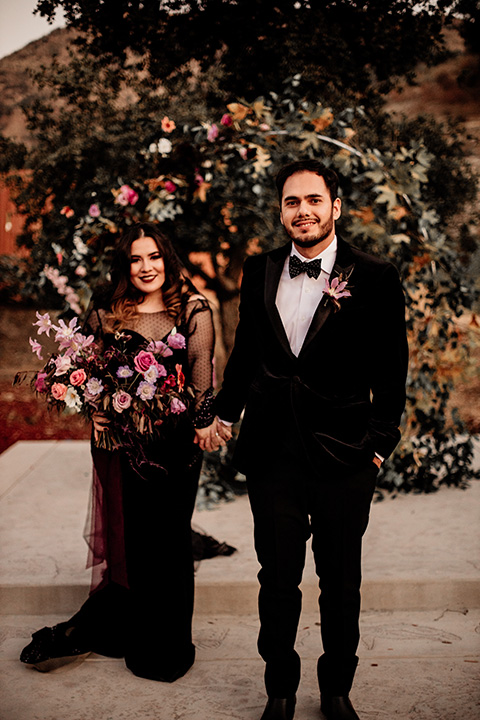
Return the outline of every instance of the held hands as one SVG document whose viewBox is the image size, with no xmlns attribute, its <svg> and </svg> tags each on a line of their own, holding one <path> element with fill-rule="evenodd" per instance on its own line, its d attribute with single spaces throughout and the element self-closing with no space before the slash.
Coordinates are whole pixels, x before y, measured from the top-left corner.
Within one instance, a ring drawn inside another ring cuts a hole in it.
<svg viewBox="0 0 480 720">
<path fill-rule="evenodd" d="M 195 434 L 194 442 L 199 445 L 200 449 L 209 452 L 218 450 L 220 446 L 224 446 L 232 438 L 232 433 L 230 428 L 219 421 L 216 417 L 212 424 L 206 428 L 196 429 Z"/>
</svg>

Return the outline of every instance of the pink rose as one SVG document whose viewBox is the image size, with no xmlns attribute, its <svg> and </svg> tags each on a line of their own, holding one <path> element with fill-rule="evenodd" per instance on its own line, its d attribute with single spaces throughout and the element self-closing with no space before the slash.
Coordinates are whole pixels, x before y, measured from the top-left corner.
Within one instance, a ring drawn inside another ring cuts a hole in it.
<svg viewBox="0 0 480 720">
<path fill-rule="evenodd" d="M 126 195 L 122 192 L 119 192 L 116 197 L 115 202 L 116 203 L 122 206 L 127 206 L 128 204 L 128 199 Z"/>
<path fill-rule="evenodd" d="M 157 364 L 154 355 L 150 352 L 145 351 L 141 350 L 134 358 L 134 364 L 137 371 L 141 373 L 145 372 L 153 364 Z"/>
<path fill-rule="evenodd" d="M 132 189 L 129 185 L 121 185 L 120 191 L 123 196 L 127 202 L 127 204 L 134 205 L 138 200 L 138 195 L 136 191 Z"/>
<path fill-rule="evenodd" d="M 88 211 L 90 216 L 95 218 L 100 216 L 100 210 L 97 204 L 93 204 L 89 207 L 89 211 Z"/>
<path fill-rule="evenodd" d="M 167 180 L 164 185 L 165 189 L 168 193 L 174 193 L 176 189 L 176 184 L 169 180 Z"/>
<path fill-rule="evenodd" d="M 41 393 L 45 391 L 46 389 L 45 378 L 47 377 L 47 373 L 43 372 L 39 372 L 35 380 L 35 389 L 36 391 Z"/>
<path fill-rule="evenodd" d="M 68 389 L 66 385 L 62 383 L 54 383 L 51 388 L 51 392 L 54 398 L 61 401 L 64 400 Z"/>
<path fill-rule="evenodd" d="M 85 371 L 82 368 L 71 373 L 70 377 L 70 381 L 72 385 L 77 386 L 84 384 L 87 378 Z"/>
<path fill-rule="evenodd" d="M 222 116 L 221 120 L 221 124 L 227 127 L 229 127 L 233 125 L 233 120 L 230 114 L 226 113 Z"/>
<path fill-rule="evenodd" d="M 119 391 L 114 393 L 112 397 L 112 403 L 114 408 L 116 412 L 120 413 L 127 409 L 130 407 L 132 400 L 131 396 L 127 392 L 123 391 Z"/>
</svg>

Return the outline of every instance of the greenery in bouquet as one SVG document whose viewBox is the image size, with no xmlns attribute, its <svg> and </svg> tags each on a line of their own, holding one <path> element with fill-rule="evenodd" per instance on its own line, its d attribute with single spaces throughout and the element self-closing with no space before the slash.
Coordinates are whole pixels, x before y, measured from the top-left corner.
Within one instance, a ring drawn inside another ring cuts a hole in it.
<svg viewBox="0 0 480 720">
<path fill-rule="evenodd" d="M 45 398 L 48 404 L 59 411 L 78 412 L 89 421 L 99 412 L 107 422 L 106 430 L 93 434 L 96 446 L 109 450 L 130 445 L 134 440 L 151 438 L 159 433 L 166 419 L 173 420 L 187 410 L 192 394 L 186 386 L 179 355 L 185 348 L 185 337 L 174 328 L 164 341 L 146 341 L 132 351 L 128 343 L 133 337 L 126 332 L 116 332 L 114 344 L 103 350 L 95 341 L 93 335 L 85 335 L 80 330 L 78 318 L 74 317 L 68 324 L 61 318 L 55 326 L 47 312 L 43 315 L 37 312 L 37 335 L 44 333 L 49 337 L 54 332 L 58 350 L 50 356 L 43 370 L 35 373 L 31 382 L 33 389 Z M 39 341 L 30 338 L 31 349 L 41 360 L 43 347 Z M 15 383 L 25 379 L 26 373 L 17 373 Z"/>
</svg>

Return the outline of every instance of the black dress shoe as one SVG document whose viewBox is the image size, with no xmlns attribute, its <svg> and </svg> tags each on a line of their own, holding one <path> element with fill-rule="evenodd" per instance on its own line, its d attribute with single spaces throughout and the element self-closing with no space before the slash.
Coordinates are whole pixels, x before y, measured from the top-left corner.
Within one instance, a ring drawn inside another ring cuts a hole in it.
<svg viewBox="0 0 480 720">
<path fill-rule="evenodd" d="M 53 627 L 45 627 L 33 634 L 31 643 L 24 648 L 20 657 L 21 662 L 34 667 L 41 672 L 48 672 L 70 663 L 84 659 L 92 650 L 73 640 L 68 632 L 72 630 L 67 623 L 61 623 Z"/>
<path fill-rule="evenodd" d="M 360 720 L 359 716 L 356 713 L 348 696 L 337 696 L 329 697 L 322 696 L 321 701 L 321 711 L 328 720 Z"/>
<path fill-rule="evenodd" d="M 260 720 L 293 720 L 296 701 L 295 695 L 288 698 L 269 698 L 264 711 Z"/>
</svg>

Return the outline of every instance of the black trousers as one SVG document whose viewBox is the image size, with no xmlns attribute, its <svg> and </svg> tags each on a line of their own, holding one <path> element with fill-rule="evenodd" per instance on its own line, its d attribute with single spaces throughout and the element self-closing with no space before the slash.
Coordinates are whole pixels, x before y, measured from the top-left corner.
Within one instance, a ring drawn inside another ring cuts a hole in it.
<svg viewBox="0 0 480 720">
<path fill-rule="evenodd" d="M 254 519 L 255 546 L 261 569 L 258 576 L 260 584 L 259 601 L 260 631 L 258 641 L 259 653 L 266 662 L 265 679 L 267 694 L 272 697 L 285 697 L 295 693 L 300 680 L 300 659 L 294 648 L 301 609 L 301 592 L 299 588 L 305 563 L 306 543 L 311 534 L 316 572 L 319 578 L 320 598 L 321 634 L 324 654 L 319 658 L 317 669 L 321 693 L 328 695 L 347 695 L 350 690 L 358 660 L 356 653 L 359 640 L 359 629 L 362 537 L 367 527 L 378 468 L 373 462 L 362 470 L 346 476 L 333 473 L 320 477 L 282 452 L 272 466 L 260 468 L 247 476 L 248 491 Z"/>
</svg>

